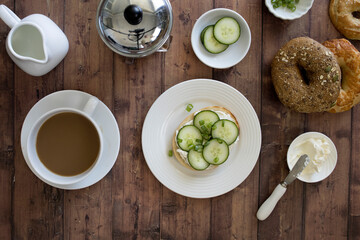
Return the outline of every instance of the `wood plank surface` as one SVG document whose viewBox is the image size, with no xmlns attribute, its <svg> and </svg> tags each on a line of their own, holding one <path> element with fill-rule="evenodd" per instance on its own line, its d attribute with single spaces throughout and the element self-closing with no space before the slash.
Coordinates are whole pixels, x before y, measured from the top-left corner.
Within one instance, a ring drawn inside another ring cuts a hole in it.
<svg viewBox="0 0 360 240">
<path fill-rule="evenodd" d="M 70 43 L 68 55 L 53 71 L 41 77 L 32 77 L 25 73 L 12 62 L 5 49 L 6 36 L 10 30 L 4 22 L 0 24 L 0 239 L 207 239 L 360 239 L 360 165 L 358 159 L 360 152 L 360 106 L 354 107 L 351 111 L 335 114 L 326 113 L 304 114 L 293 112 L 281 104 L 275 93 L 270 74 L 270 64 L 278 49 L 293 37 L 308 36 L 320 42 L 342 36 L 331 23 L 328 13 L 328 1 L 315 0 L 312 9 L 304 16 L 296 20 L 286 21 L 277 18 L 269 12 L 263 0 L 205 0 L 201 1 L 183 0 L 171 0 L 174 22 L 171 34 L 171 44 L 167 53 L 155 53 L 147 57 L 132 61 L 111 51 L 100 39 L 95 24 L 98 1 L 81 0 L 25 1 L 6 0 L 2 2 L 22 18 L 33 13 L 41 13 L 52 19 L 66 34 Z M 151 172 L 146 163 L 142 150 L 141 138 L 142 128 L 147 112 L 156 99 L 169 88 L 184 81 L 198 78 L 215 79 L 233 86 L 247 98 L 254 108 L 261 123 L 262 135 L 261 152 L 257 164 L 246 180 L 232 191 L 218 197 L 205 199 L 193 199 L 176 194 L 162 185 Z M 37 178 L 28 167 L 22 154 L 20 140 L 22 125 L 27 114 L 35 103 L 49 94 L 64 89 L 80 90 L 96 96 L 109 107 L 118 123 L 121 137 L 121 144 L 118 158 L 112 170 L 99 182 L 83 189 L 69 191 L 51 187 Z M 203 64 L 194 54 L 190 40 L 192 28 L 198 18 L 208 10 L 222 7 L 235 10 L 243 16 L 250 26 L 252 39 L 251 47 L 246 57 L 234 67 L 222 70 L 213 69 Z M 322 132 L 334 140 L 338 153 L 338 162 L 333 174 L 319 183 L 307 184 L 298 180 L 291 184 L 269 218 L 259 222 L 256 217 L 257 209 L 289 172 L 286 162 L 286 154 L 291 141 L 301 133 L 310 131 Z M 351 42 L 360 50 L 360 41 Z"/>
<path fill-rule="evenodd" d="M 10 239 L 12 234 L 12 207 L 14 168 L 14 121 L 13 123 L 14 115 L 14 84 L 13 80 L 14 76 L 14 65 L 9 56 L 7 55 L 5 47 L 1 47 L 0 50 L 0 122 L 1 120 L 0 129 L 0 187 L 1 191 L 0 204 L 0 239 Z M 0 44 L 4 46 L 9 28 L 4 23 L 0 27 Z M 6 1 L 3 3 L 13 10 L 14 6 L 13 1 Z"/>
</svg>

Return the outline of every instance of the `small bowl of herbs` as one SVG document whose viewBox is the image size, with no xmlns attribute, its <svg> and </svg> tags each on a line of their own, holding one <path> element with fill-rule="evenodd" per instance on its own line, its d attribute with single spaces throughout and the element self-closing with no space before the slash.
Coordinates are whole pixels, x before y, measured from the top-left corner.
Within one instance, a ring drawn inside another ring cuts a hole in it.
<svg viewBox="0 0 360 240">
<path fill-rule="evenodd" d="M 306 14 L 309 11 L 313 4 L 314 0 L 265 0 L 265 4 L 271 13 L 277 17 L 282 19 L 285 20 L 291 20 L 299 18 Z"/>
</svg>

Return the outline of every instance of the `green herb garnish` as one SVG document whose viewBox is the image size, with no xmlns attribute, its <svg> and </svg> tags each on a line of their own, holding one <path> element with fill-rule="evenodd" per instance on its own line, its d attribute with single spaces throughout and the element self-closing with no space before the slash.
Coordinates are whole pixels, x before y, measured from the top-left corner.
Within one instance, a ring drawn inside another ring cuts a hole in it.
<svg viewBox="0 0 360 240">
<path fill-rule="evenodd" d="M 173 155 L 173 151 L 171 150 L 169 150 L 168 155 L 170 157 L 174 156 Z"/>
<path fill-rule="evenodd" d="M 182 139 L 178 139 L 178 141 L 180 144 L 183 140 Z"/>
<path fill-rule="evenodd" d="M 225 123 L 224 119 L 223 121 L 222 119 L 222 127 L 224 127 Z"/>
<path fill-rule="evenodd" d="M 214 160 L 215 164 L 216 163 L 220 160 L 219 159 L 217 156 Z"/>
<path fill-rule="evenodd" d="M 331 71 L 331 66 L 330 65 L 325 68 L 325 72 L 327 73 Z"/>
<path fill-rule="evenodd" d="M 272 5 L 274 8 L 274 9 L 278 8 L 282 6 L 282 7 L 286 7 L 292 11 L 293 13 L 296 9 L 295 3 L 296 4 L 300 1 L 298 0 L 271 0 Z"/>
<path fill-rule="evenodd" d="M 204 125 L 205 121 L 204 123 L 204 120 L 200 120 L 199 123 L 200 125 Z"/>
<path fill-rule="evenodd" d="M 192 104 L 188 104 L 186 108 L 186 111 L 190 112 L 193 108 L 193 105 Z"/>
</svg>

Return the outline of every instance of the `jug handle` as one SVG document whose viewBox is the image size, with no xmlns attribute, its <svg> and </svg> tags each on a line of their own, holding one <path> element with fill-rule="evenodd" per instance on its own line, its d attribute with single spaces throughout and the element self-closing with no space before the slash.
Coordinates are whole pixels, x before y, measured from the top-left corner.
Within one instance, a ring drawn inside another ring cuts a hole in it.
<svg viewBox="0 0 360 240">
<path fill-rule="evenodd" d="M 7 7 L 5 5 L 1 4 L 0 7 L 0 18 L 11 28 L 13 28 L 16 24 L 20 22 L 21 20 L 18 16 Z"/>
</svg>

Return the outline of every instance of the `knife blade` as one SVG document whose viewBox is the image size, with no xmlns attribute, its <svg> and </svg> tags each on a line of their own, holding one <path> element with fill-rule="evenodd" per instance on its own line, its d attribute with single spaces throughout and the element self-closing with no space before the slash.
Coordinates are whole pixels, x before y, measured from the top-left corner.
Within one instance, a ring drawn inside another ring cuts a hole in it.
<svg viewBox="0 0 360 240">
<path fill-rule="evenodd" d="M 309 164 L 310 160 L 307 154 L 304 154 L 299 158 L 294 166 L 284 181 L 277 185 L 277 186 L 267 200 L 262 204 L 257 213 L 257 218 L 260 220 L 265 220 L 271 213 L 275 207 L 277 203 L 284 194 L 286 192 L 287 186 L 293 182 L 301 173 L 308 164 Z"/>
<path fill-rule="evenodd" d="M 310 160 L 307 154 L 304 154 L 298 159 L 295 165 L 289 173 L 285 179 L 281 184 L 285 187 L 293 182 L 302 172 L 308 164 L 309 164 Z"/>
</svg>

